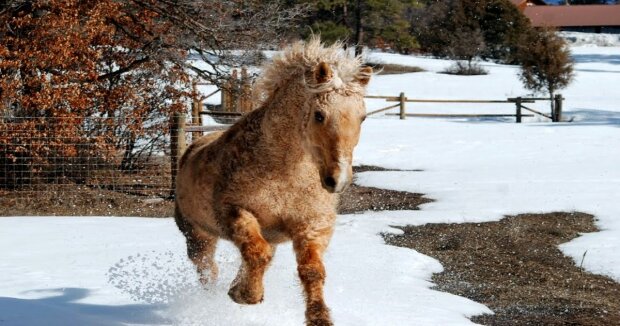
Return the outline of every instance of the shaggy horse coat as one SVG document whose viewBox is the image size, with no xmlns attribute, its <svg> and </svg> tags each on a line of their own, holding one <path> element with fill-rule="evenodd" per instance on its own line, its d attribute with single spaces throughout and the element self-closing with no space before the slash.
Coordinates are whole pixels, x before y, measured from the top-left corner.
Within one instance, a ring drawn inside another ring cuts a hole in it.
<svg viewBox="0 0 620 326">
<path fill-rule="evenodd" d="M 298 271 L 306 297 L 306 324 L 311 325 L 333 325 L 323 297 L 325 270 L 321 259 L 332 235 L 336 216 L 337 194 L 346 188 L 352 177 L 352 152 L 359 139 L 360 127 L 365 117 L 364 92 L 372 72 L 370 68 L 361 66 L 361 60 L 347 55 L 338 44 L 326 48 L 316 38 L 306 43 L 300 42 L 292 45 L 265 67 L 256 85 L 257 109 L 249 113 L 226 131 L 210 134 L 194 142 L 180 159 L 177 179 L 175 219 L 179 228 L 186 238 L 188 255 L 197 268 L 201 281 L 205 284 L 217 277 L 217 267 L 213 259 L 217 241 L 222 238 L 233 242 L 241 252 L 243 262 L 228 294 L 238 304 L 256 304 L 263 300 L 263 276 L 272 258 L 277 244 L 292 240 L 297 259 Z"/>
</svg>

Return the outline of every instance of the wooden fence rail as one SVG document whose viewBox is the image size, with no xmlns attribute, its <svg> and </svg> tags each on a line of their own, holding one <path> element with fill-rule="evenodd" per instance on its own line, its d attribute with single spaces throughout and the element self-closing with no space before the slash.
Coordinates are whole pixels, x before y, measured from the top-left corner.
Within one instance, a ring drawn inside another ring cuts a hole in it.
<svg viewBox="0 0 620 326">
<path fill-rule="evenodd" d="M 443 99 L 408 99 L 402 91 L 399 96 L 389 96 L 369 95 L 364 98 L 377 99 L 384 99 L 388 102 L 399 102 L 398 104 L 392 105 L 369 112 L 366 115 L 371 115 L 389 110 L 398 107 L 400 108 L 399 117 L 404 120 L 407 117 L 515 117 L 516 123 L 522 123 L 522 117 L 529 117 L 534 115 L 524 115 L 522 112 L 523 109 L 552 120 L 554 122 L 561 121 L 561 115 L 564 98 L 559 94 L 552 99 L 548 98 L 520 97 L 512 98 L 508 98 L 505 100 L 488 100 L 466 99 L 445 100 Z M 406 103 L 500 103 L 515 103 L 515 114 L 443 114 L 421 113 L 406 113 Z M 554 100 L 552 115 L 548 115 L 523 105 L 525 103 L 534 103 L 537 101 L 549 101 Z M 396 115 L 389 112 L 387 115 Z"/>
<path fill-rule="evenodd" d="M 429 99 L 408 99 L 402 91 L 398 96 L 369 95 L 364 97 L 370 99 L 383 99 L 387 102 L 398 102 L 395 104 L 368 112 L 367 116 L 399 107 L 399 113 L 387 113 L 387 115 L 399 115 L 403 121 L 407 117 L 491 117 L 515 117 L 517 123 L 522 123 L 522 117 L 532 117 L 534 114 L 523 114 L 521 110 L 526 110 L 537 115 L 550 119 L 554 122 L 561 121 L 563 103 L 564 99 L 560 93 L 552 98 L 517 97 L 504 100 L 488 100 L 466 99 L 459 100 Z M 207 115 L 218 117 L 240 117 L 251 109 L 248 98 L 250 91 L 249 86 L 243 83 L 247 80 L 247 72 L 242 71 L 241 86 L 241 92 L 239 97 L 234 97 L 230 90 L 216 90 L 205 96 L 194 98 L 192 105 L 192 124 L 186 125 L 184 114 L 174 114 L 171 119 L 170 129 L 171 135 L 171 145 L 172 191 L 174 191 L 177 168 L 177 160 L 182 154 L 186 147 L 185 132 L 192 132 L 193 137 L 199 137 L 203 132 L 207 132 L 226 129 L 230 125 L 202 126 L 201 115 Z M 406 103 L 450 103 L 454 104 L 463 103 L 515 103 L 515 114 L 445 114 L 423 113 L 406 113 Z M 203 103 L 205 99 L 214 95 L 222 91 L 222 102 L 227 107 L 222 107 L 222 111 L 203 110 Z M 550 116 L 523 105 L 525 103 L 534 103 L 538 101 L 550 101 L 554 101 L 553 109 Z M 196 86 L 200 83 L 194 83 L 194 94 L 197 94 Z M 237 80 L 236 73 L 233 79 Z"/>
</svg>

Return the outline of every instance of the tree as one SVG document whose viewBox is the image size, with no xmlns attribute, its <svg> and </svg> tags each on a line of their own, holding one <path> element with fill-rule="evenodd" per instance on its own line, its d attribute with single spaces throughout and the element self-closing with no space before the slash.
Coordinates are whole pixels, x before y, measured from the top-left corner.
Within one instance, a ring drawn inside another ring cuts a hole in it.
<svg viewBox="0 0 620 326">
<path fill-rule="evenodd" d="M 460 28 L 456 30 L 451 39 L 447 49 L 450 57 L 462 61 L 458 61 L 452 66 L 445 71 L 446 73 L 462 75 L 478 75 L 487 74 L 488 72 L 481 67 L 475 60 L 485 49 L 485 43 L 481 31 L 477 29 L 471 30 L 464 28 Z"/>
<path fill-rule="evenodd" d="M 517 50 L 520 37 L 530 29 L 529 21 L 509 0 L 440 0 L 432 3 L 427 7 L 417 12 L 413 17 L 413 31 L 423 51 L 427 51 L 436 56 L 443 57 L 451 57 L 451 46 L 458 42 L 459 30 L 466 31 L 481 31 L 485 47 L 478 54 L 483 58 L 487 58 L 509 63 L 515 63 L 515 54 Z"/>
<path fill-rule="evenodd" d="M 122 157 L 120 167 L 127 170 L 135 169 L 141 154 L 159 149 L 165 138 L 169 115 L 184 109 L 191 90 L 191 78 L 200 78 L 219 84 L 226 77 L 228 67 L 241 64 L 254 53 L 250 50 L 270 47 L 277 43 L 279 30 L 284 29 L 301 12 L 293 8 L 281 12 L 273 2 L 233 0 L 222 2 L 200 2 L 193 0 L 10 0 L 0 3 L 0 122 L 4 128 L 0 129 L 0 165 L 23 168 L 50 178 L 57 172 L 33 171 L 34 167 L 52 162 L 64 168 L 78 165 L 66 163 L 81 158 L 109 161 L 114 157 Z M 201 58 L 206 66 L 195 65 L 189 56 Z M 24 134 L 32 141 L 23 143 Z M 5 169 L 1 173 L 14 173 Z"/>
<path fill-rule="evenodd" d="M 297 4 L 304 4 L 309 6 L 309 13 L 304 23 L 308 28 L 299 32 L 301 37 L 308 37 L 311 33 L 320 34 L 322 39 L 328 43 L 340 40 L 346 41 L 348 46 L 355 46 L 357 55 L 361 53 L 364 45 L 393 50 L 403 53 L 407 53 L 418 47 L 415 39 L 410 33 L 410 23 L 409 16 L 414 8 L 420 5 L 417 0 L 389 0 L 385 1 L 373 0 L 332 0 L 314 1 L 300 0 L 298 1 L 285 1 L 286 5 Z"/>
<path fill-rule="evenodd" d="M 519 76 L 525 87 L 536 92 L 546 91 L 550 98 L 552 115 L 555 116 L 554 98 L 556 91 L 569 85 L 573 77 L 573 62 L 566 42 L 551 29 L 534 29 L 525 36 L 518 51 L 518 56 L 521 66 Z"/>
</svg>

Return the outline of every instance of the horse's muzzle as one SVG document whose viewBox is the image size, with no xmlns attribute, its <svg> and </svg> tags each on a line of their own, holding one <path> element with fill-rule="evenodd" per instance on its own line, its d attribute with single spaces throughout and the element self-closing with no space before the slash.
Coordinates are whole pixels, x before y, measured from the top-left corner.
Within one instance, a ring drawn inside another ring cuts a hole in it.
<svg viewBox="0 0 620 326">
<path fill-rule="evenodd" d="M 335 178 L 331 176 L 327 176 L 327 177 L 322 178 L 321 182 L 324 189 L 328 191 L 330 193 L 339 193 L 343 192 L 347 188 L 350 183 L 350 182 L 347 177 L 346 179 L 348 180 L 343 180 L 340 177 L 341 180 L 335 179 Z"/>
<path fill-rule="evenodd" d="M 336 188 L 336 181 L 333 177 L 329 176 L 322 179 L 322 185 L 324 189 L 331 193 L 334 193 Z"/>
</svg>

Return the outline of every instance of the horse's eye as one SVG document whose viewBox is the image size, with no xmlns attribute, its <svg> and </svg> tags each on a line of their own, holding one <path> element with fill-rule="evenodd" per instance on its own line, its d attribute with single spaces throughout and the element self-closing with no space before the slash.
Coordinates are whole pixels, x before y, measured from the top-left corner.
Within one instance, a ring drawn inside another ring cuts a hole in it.
<svg viewBox="0 0 620 326">
<path fill-rule="evenodd" d="M 322 112 L 318 111 L 315 111 L 314 115 L 315 121 L 321 123 L 323 122 L 325 118 Z"/>
</svg>

